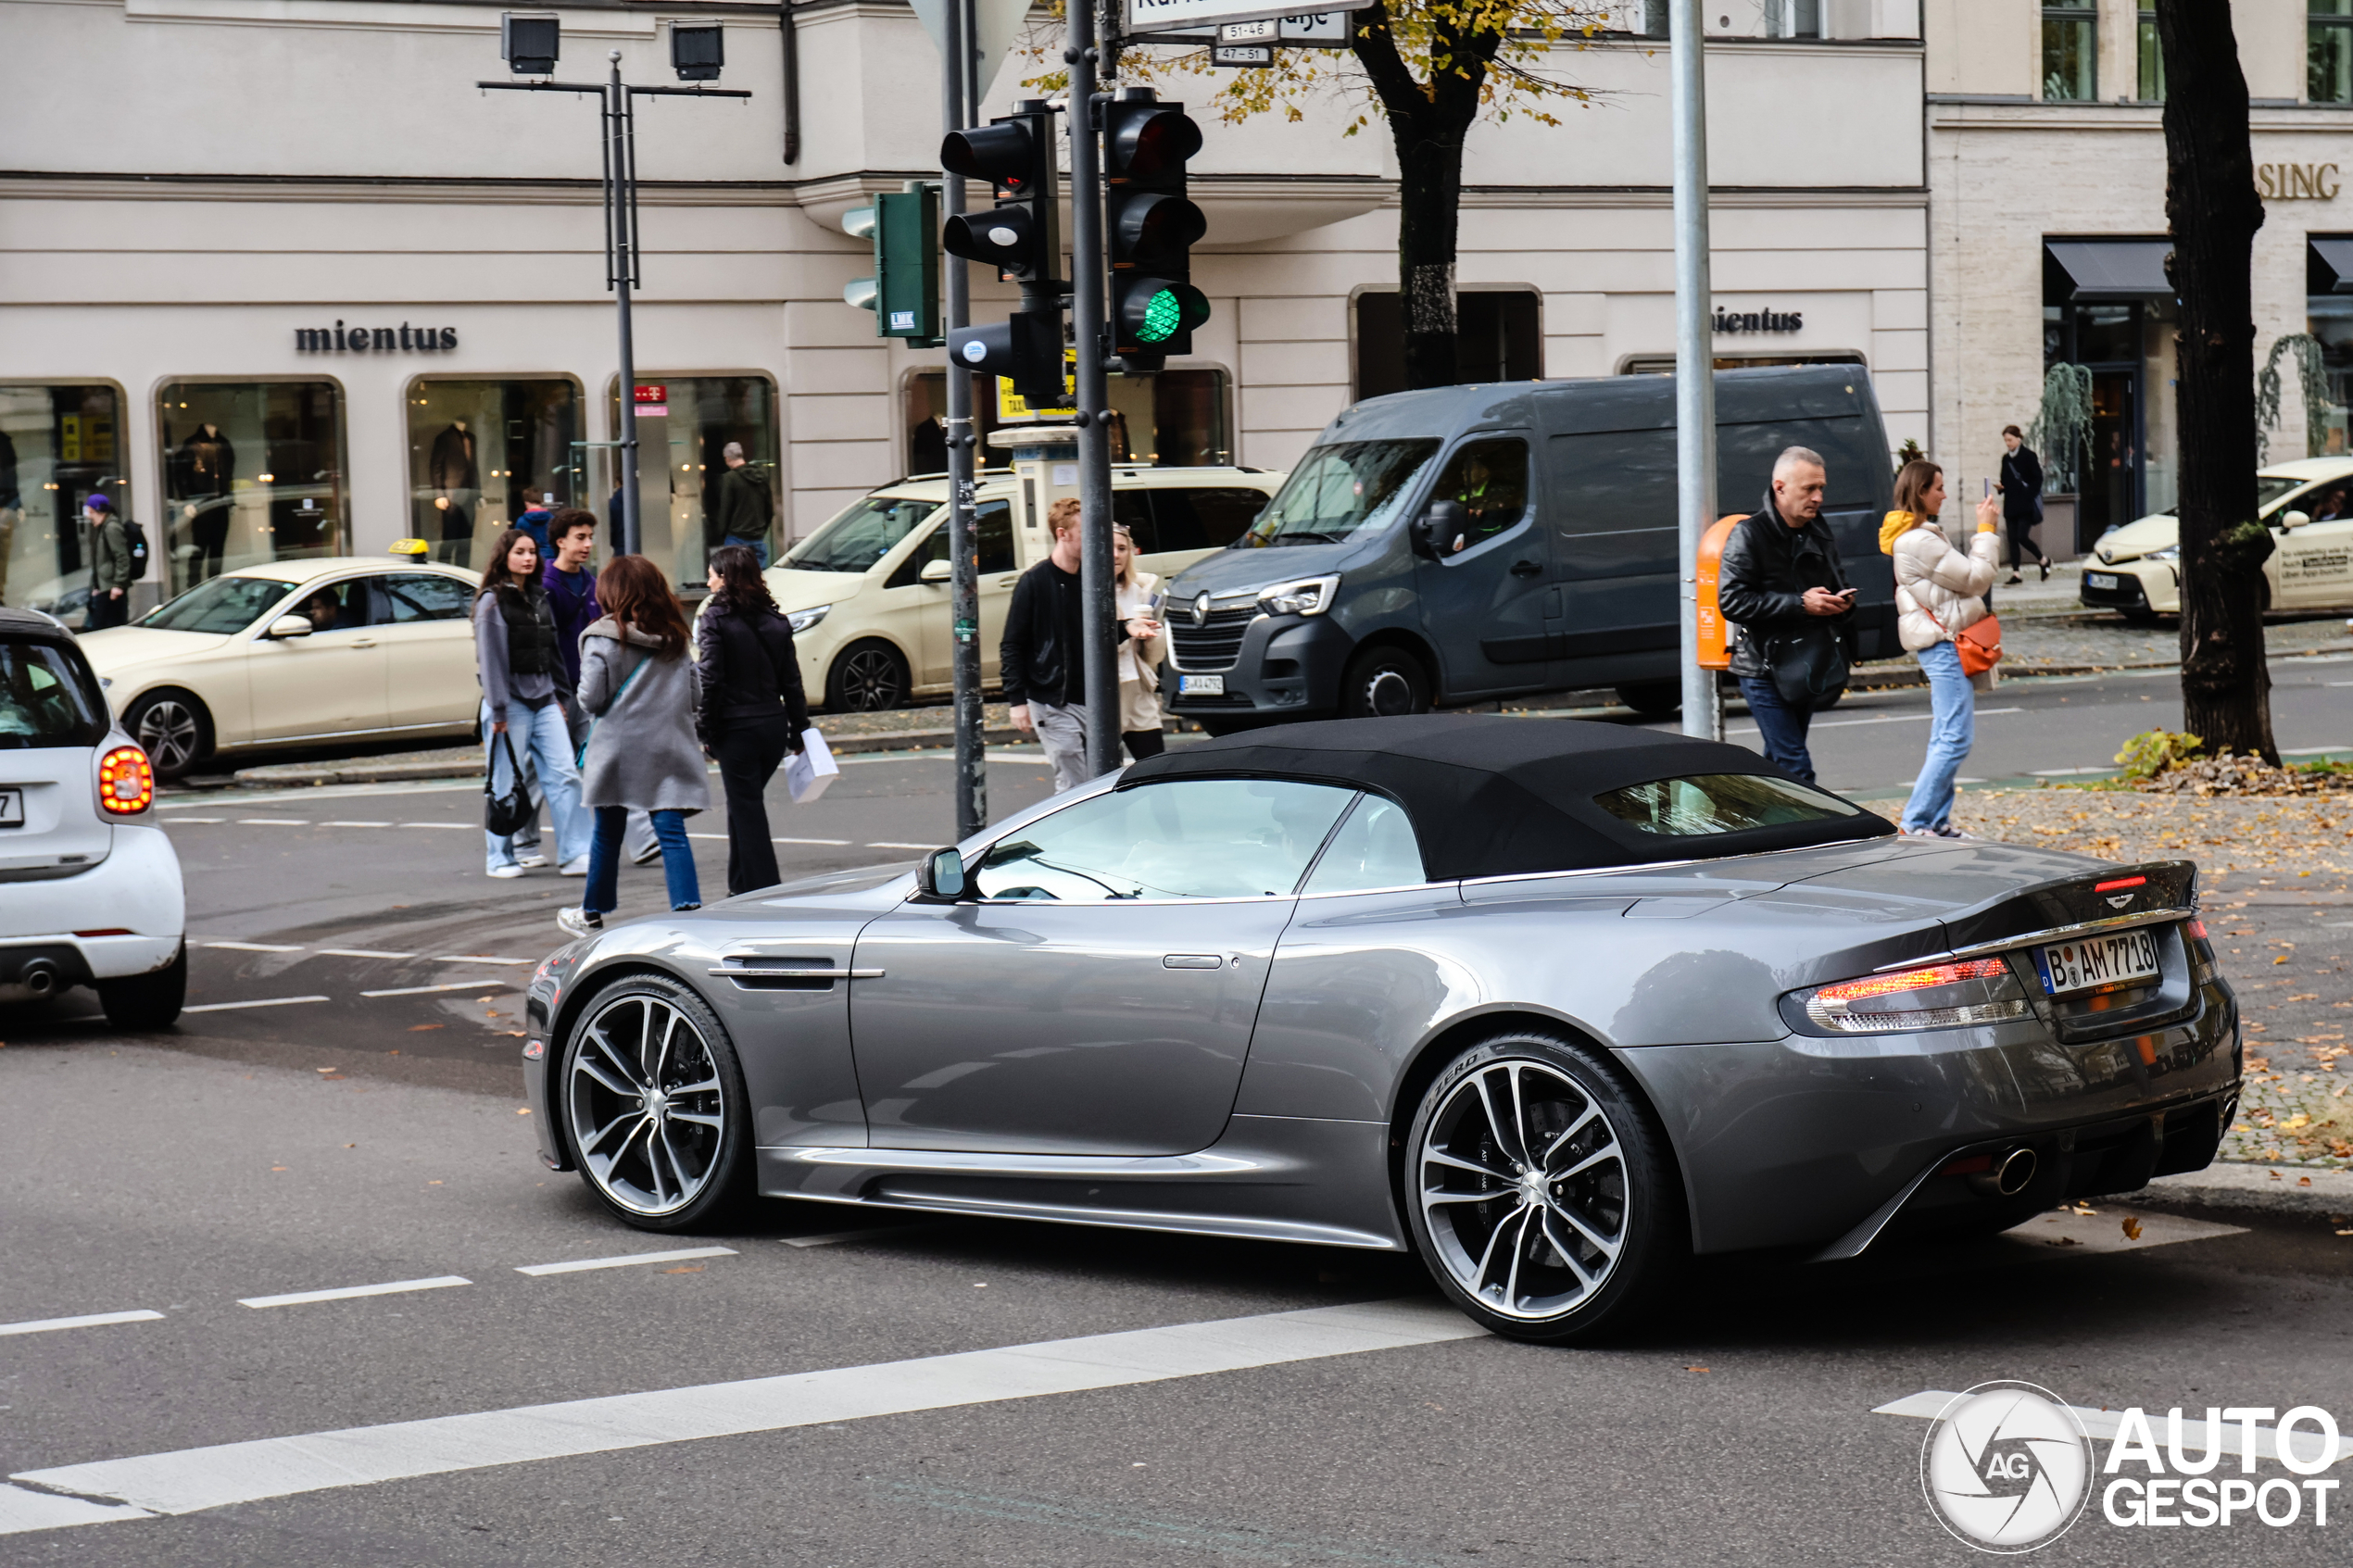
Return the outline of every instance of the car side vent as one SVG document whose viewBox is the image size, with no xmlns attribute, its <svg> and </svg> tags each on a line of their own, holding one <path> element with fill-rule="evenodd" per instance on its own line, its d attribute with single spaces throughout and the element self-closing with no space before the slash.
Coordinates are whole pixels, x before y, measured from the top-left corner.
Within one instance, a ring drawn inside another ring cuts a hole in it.
<svg viewBox="0 0 2353 1568">
<path fill-rule="evenodd" d="M 848 977 L 828 957 L 746 955 L 726 957 L 721 966 L 707 971 L 711 977 L 730 979 L 739 989 L 784 991 L 831 991 L 837 980 Z"/>
</svg>

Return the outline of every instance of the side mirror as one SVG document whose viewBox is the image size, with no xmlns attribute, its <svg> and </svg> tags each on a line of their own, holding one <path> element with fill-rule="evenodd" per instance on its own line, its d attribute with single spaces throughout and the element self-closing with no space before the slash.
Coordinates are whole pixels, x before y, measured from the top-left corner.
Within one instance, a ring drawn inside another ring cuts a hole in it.
<svg viewBox="0 0 2353 1568">
<path fill-rule="evenodd" d="M 2288 510 L 2281 515 L 2278 521 L 2281 528 L 2285 532 L 2309 524 L 2311 520 L 2307 512 L 2300 510 Z"/>
<path fill-rule="evenodd" d="M 1431 502 L 1423 515 L 1411 525 L 1409 536 L 1416 553 L 1436 559 L 1455 537 L 1466 532 L 1466 515 L 1459 501 L 1442 499 Z"/>
<path fill-rule="evenodd" d="M 950 583 L 952 573 L 952 563 L 944 559 L 927 561 L 920 571 L 918 581 L 924 584 L 943 585 Z"/>
<path fill-rule="evenodd" d="M 265 633 L 266 639 L 276 640 L 307 637 L 315 631 L 314 624 L 307 615 L 292 614 L 275 618 Z"/>
<path fill-rule="evenodd" d="M 920 894 L 929 899 L 952 902 L 962 900 L 966 895 L 967 879 L 960 853 L 952 847 L 937 850 L 925 856 L 919 865 L 917 872 L 917 886 Z"/>
</svg>

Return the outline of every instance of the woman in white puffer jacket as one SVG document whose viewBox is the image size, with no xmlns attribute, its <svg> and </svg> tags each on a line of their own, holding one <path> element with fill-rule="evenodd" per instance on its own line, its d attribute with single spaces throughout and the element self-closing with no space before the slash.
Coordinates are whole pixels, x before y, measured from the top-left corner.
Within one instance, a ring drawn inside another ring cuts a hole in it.
<svg viewBox="0 0 2353 1568">
<path fill-rule="evenodd" d="M 1955 635 L 1988 614 L 1983 596 L 1994 583 L 2000 554 L 2000 501 L 1990 497 L 1979 507 L 1976 534 L 1966 556 L 1951 545 L 1936 521 L 1946 495 L 1941 465 L 1915 458 L 1899 470 L 1894 488 L 1896 509 L 1887 514 L 1880 533 L 1881 549 L 1894 557 L 1901 642 L 1917 658 L 1929 681 L 1933 723 L 1923 765 L 1902 816 L 1902 833 L 1955 839 L 1968 836 L 1949 822 L 1956 776 L 1973 745 L 1974 693 L 1954 642 Z"/>
</svg>

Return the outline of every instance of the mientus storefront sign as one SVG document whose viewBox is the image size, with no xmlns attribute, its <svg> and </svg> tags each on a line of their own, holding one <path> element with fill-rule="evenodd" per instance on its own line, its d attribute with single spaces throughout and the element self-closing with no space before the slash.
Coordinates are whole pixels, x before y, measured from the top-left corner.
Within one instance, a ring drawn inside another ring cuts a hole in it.
<svg viewBox="0 0 2353 1568">
<path fill-rule="evenodd" d="M 1718 333 L 1727 334 L 1751 332 L 1794 332 L 1803 330 L 1803 312 L 1786 312 L 1770 309 L 1743 311 L 1718 307 L 1713 312 L 1713 330 Z"/>
<path fill-rule="evenodd" d="M 412 326 L 405 321 L 396 327 L 348 327 L 339 318 L 331 328 L 296 328 L 296 346 L 298 352 L 346 352 L 350 353 L 434 352 L 453 350 L 459 345 L 456 327 Z"/>
</svg>

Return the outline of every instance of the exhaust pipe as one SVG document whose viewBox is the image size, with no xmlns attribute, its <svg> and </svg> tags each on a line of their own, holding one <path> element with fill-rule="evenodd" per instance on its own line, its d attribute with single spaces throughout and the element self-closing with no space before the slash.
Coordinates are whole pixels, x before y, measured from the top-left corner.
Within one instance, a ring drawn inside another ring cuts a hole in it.
<svg viewBox="0 0 2353 1568">
<path fill-rule="evenodd" d="M 2029 1186 L 2037 1173 L 2038 1160 L 2033 1149 L 2021 1147 L 1996 1157 L 1989 1172 L 1972 1179 L 1972 1185 L 1983 1193 L 2005 1198 L 2015 1198 Z"/>
<path fill-rule="evenodd" d="M 47 959 L 35 959 L 26 963 L 18 973 L 18 984 L 25 987 L 35 999 L 45 999 L 64 988 L 62 977 L 56 965 Z"/>
</svg>

